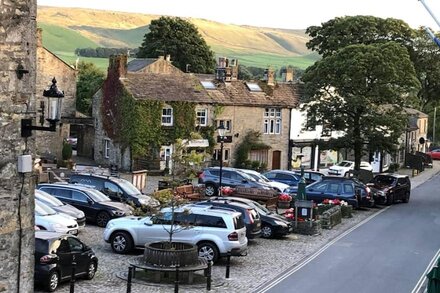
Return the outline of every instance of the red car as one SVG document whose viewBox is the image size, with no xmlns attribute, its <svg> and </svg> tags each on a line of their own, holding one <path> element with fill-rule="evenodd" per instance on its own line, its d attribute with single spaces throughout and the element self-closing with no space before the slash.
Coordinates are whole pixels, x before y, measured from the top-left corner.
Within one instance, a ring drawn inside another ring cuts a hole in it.
<svg viewBox="0 0 440 293">
<path fill-rule="evenodd" d="M 431 157 L 434 161 L 435 159 L 440 160 L 440 149 L 435 149 L 431 150 L 432 151 L 425 153 L 430 156 L 431 156 Z"/>
</svg>

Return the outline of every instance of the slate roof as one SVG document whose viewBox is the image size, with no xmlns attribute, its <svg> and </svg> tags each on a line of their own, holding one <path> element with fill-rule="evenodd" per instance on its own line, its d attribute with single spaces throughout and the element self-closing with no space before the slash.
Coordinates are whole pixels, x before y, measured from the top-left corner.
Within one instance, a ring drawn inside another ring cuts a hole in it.
<svg viewBox="0 0 440 293">
<path fill-rule="evenodd" d="M 245 106 L 277 106 L 287 108 L 297 107 L 299 99 L 297 84 L 285 83 L 279 83 L 273 88 L 273 92 L 270 96 L 264 92 L 250 92 L 244 81 L 234 81 L 225 83 L 211 80 L 216 85 L 216 89 L 206 90 L 200 83 L 200 76 L 185 73 L 177 74 L 143 73 L 128 72 L 127 78 L 121 80 L 129 92 L 137 99 L 142 99 L 161 100 L 166 102 L 177 101 L 189 101 L 199 103 Z"/>
<path fill-rule="evenodd" d="M 134 59 L 128 62 L 127 65 L 127 70 L 131 72 L 135 72 L 140 70 L 148 66 L 158 60 L 157 58 L 144 58 L 142 59 Z"/>
</svg>

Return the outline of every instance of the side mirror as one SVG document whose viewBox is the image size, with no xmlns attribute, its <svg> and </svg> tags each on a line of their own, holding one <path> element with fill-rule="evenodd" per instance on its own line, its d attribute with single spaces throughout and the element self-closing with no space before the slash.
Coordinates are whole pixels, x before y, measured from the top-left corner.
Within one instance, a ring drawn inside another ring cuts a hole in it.
<svg viewBox="0 0 440 293">
<path fill-rule="evenodd" d="M 243 179 L 242 178 L 242 183 L 247 183 L 248 181 L 249 180 Z"/>
<path fill-rule="evenodd" d="M 90 206 L 91 204 L 92 206 L 93 202 L 92 200 L 88 198 L 87 201 Z"/>
<path fill-rule="evenodd" d="M 150 220 L 146 220 L 144 223 L 144 225 L 148 226 L 152 226 L 153 224 L 154 223 Z"/>
</svg>

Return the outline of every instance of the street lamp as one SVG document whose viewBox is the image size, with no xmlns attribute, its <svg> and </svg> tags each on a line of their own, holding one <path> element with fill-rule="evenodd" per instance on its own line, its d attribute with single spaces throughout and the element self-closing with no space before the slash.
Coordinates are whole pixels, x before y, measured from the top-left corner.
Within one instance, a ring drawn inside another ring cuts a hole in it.
<svg viewBox="0 0 440 293">
<path fill-rule="evenodd" d="M 21 137 L 30 137 L 32 134 L 32 130 L 36 130 L 56 132 L 56 124 L 60 121 L 61 113 L 61 99 L 64 98 L 64 92 L 59 90 L 56 84 L 57 82 L 54 76 L 52 83 L 49 89 L 43 91 L 43 96 L 47 97 L 48 109 L 48 115 L 46 119 L 49 123 L 48 127 L 43 126 L 44 124 L 44 118 L 45 108 L 44 101 L 41 101 L 40 105 L 41 111 L 40 122 L 41 126 L 36 126 L 32 125 L 32 119 L 21 119 Z"/>
<path fill-rule="evenodd" d="M 224 138 L 226 130 L 222 122 L 218 128 L 217 127 L 218 137 L 220 141 L 220 165 L 219 184 L 219 195 L 222 196 L 223 196 L 222 191 L 222 176 L 223 158 L 223 150 Z"/>
</svg>

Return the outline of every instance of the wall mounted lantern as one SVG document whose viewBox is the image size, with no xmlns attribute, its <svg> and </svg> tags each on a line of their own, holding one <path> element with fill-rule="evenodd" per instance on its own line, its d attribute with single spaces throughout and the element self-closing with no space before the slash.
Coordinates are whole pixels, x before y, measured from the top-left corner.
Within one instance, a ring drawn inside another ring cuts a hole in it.
<svg viewBox="0 0 440 293">
<path fill-rule="evenodd" d="M 56 84 L 57 82 L 54 76 L 52 83 L 49 89 L 43 91 L 43 96 L 47 98 L 48 110 L 48 115 L 46 119 L 44 119 L 45 109 L 45 105 L 43 100 L 40 105 L 41 111 L 40 122 L 41 126 L 36 126 L 32 125 L 32 119 L 21 119 L 21 137 L 30 137 L 32 134 L 32 130 L 36 130 L 56 132 L 56 124 L 60 121 L 61 115 L 61 102 L 64 97 L 64 92 L 59 90 Z M 49 126 L 44 126 L 44 120 L 49 121 Z"/>
</svg>

